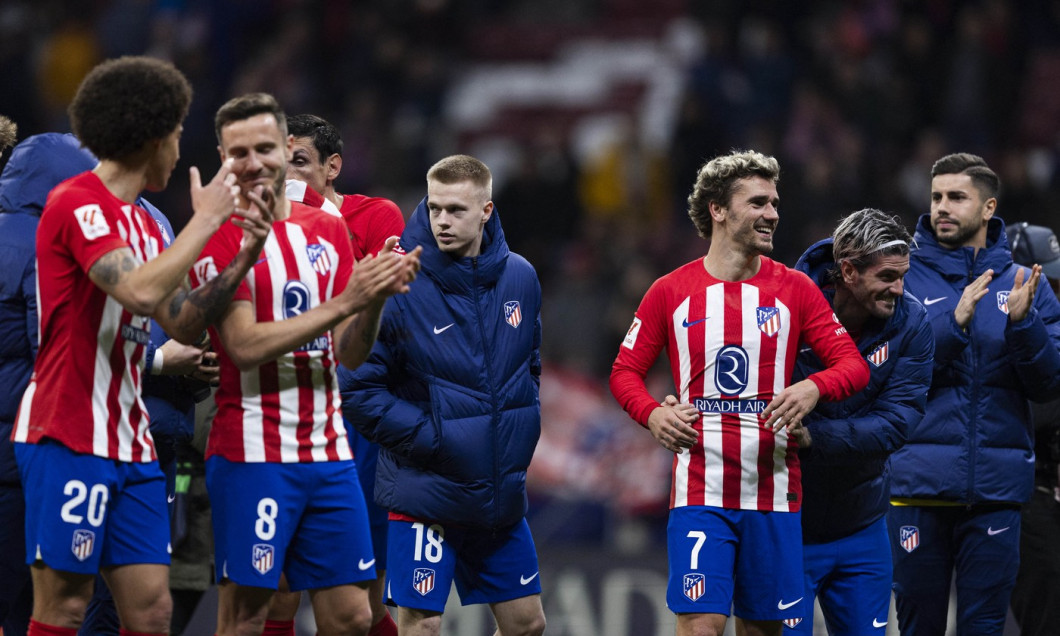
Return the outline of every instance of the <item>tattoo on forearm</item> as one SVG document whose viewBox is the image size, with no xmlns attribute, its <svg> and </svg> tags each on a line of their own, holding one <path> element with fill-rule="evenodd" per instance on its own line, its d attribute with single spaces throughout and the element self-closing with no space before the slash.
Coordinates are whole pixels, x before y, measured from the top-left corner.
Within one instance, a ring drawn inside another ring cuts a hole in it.
<svg viewBox="0 0 1060 636">
<path fill-rule="evenodd" d="M 175 296 L 169 308 L 171 318 L 176 319 L 180 316 L 186 304 L 194 308 L 194 315 L 186 318 L 202 325 L 196 324 L 197 329 L 204 328 L 213 324 L 217 321 L 228 307 L 236 289 L 242 280 L 245 272 L 240 266 L 240 259 L 238 255 L 218 276 L 193 291 L 182 290 Z"/>
<path fill-rule="evenodd" d="M 133 271 L 139 265 L 129 250 L 122 249 L 110 252 L 99 258 L 91 269 L 91 273 L 102 282 L 107 285 L 116 285 L 126 273 Z"/>
</svg>

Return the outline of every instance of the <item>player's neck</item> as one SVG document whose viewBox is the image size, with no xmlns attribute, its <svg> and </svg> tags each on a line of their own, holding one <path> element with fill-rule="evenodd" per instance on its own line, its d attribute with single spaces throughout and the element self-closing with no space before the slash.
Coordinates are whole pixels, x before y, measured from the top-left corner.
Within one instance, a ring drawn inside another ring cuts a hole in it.
<svg viewBox="0 0 1060 636">
<path fill-rule="evenodd" d="M 291 216 L 291 204 L 284 191 L 282 189 L 276 198 L 275 205 L 273 212 L 273 221 L 283 221 L 287 219 Z"/>
<path fill-rule="evenodd" d="M 870 317 L 868 311 L 858 302 L 844 285 L 840 284 L 836 286 L 836 292 L 832 303 L 834 312 L 842 325 L 853 336 L 861 333 L 865 324 Z"/>
<path fill-rule="evenodd" d="M 706 271 L 713 277 L 719 280 L 733 282 L 746 280 L 757 274 L 761 267 L 761 259 L 759 253 L 746 253 L 732 245 L 726 245 L 719 241 L 712 241 L 707 254 L 703 260 Z"/>
<path fill-rule="evenodd" d="M 334 204 L 337 208 L 341 209 L 342 204 L 343 200 L 343 195 L 337 193 L 332 185 L 328 185 L 325 189 L 324 196 Z"/>
<path fill-rule="evenodd" d="M 147 185 L 146 166 L 134 167 L 112 160 L 103 160 L 92 170 L 100 179 L 108 190 L 117 198 L 128 203 L 132 203 L 136 200 Z"/>
</svg>

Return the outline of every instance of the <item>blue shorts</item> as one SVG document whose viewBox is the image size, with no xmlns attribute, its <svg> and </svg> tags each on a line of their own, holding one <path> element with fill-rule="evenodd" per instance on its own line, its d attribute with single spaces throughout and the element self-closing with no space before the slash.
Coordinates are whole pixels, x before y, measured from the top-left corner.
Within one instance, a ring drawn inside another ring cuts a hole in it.
<svg viewBox="0 0 1060 636">
<path fill-rule="evenodd" d="M 957 634 L 1001 634 L 1004 629 L 1011 593 L 1014 587 L 1019 567 L 1020 511 L 1017 505 L 980 505 L 969 506 L 891 506 L 887 519 L 894 566 L 894 588 L 899 626 L 902 633 L 943 633 L 946 629 L 951 580 L 955 577 L 957 596 Z"/>
<path fill-rule="evenodd" d="M 725 509 L 707 506 L 686 506 L 671 509 L 667 532 L 669 575 L 666 598 L 668 607 L 677 614 L 688 613 L 694 614 L 711 613 L 728 615 L 731 608 L 735 615 L 748 620 L 773 621 L 802 616 L 804 600 L 802 562 L 800 513 Z"/>
<path fill-rule="evenodd" d="M 803 545 L 806 599 L 800 604 L 802 618 L 785 620 L 786 633 L 812 636 L 814 599 L 818 599 L 830 636 L 882 635 L 886 632 L 891 594 L 892 572 L 890 547 L 885 517 L 880 517 L 877 521 L 847 537 L 824 543 Z"/>
<path fill-rule="evenodd" d="M 164 477 L 157 462 L 141 463 L 125 462 L 74 452 L 57 442 L 45 441 L 38 444 L 16 443 L 15 449 L 26 499 L 26 562 L 31 564 L 38 560 L 55 570 L 84 574 L 95 574 L 103 567 L 133 564 L 170 564 L 169 526 Z"/>
<path fill-rule="evenodd" d="M 376 570 L 381 571 L 386 569 L 388 518 L 388 511 L 374 502 L 374 492 L 379 451 L 380 447 L 364 438 L 344 419 L 345 426 L 353 455 L 357 465 L 358 476 L 365 501 L 376 562 Z"/>
<path fill-rule="evenodd" d="M 389 521 L 388 549 L 390 566 L 386 575 L 386 601 L 397 606 L 441 613 L 443 611 L 454 579 L 462 605 L 502 602 L 541 593 L 537 554 L 527 522 L 523 520 L 506 530 L 495 530 L 403 521 Z"/>
<path fill-rule="evenodd" d="M 226 578 L 239 585 L 277 589 L 281 571 L 286 575 L 292 591 L 321 588 L 370 580 L 376 577 L 363 499 L 353 461 L 302 463 L 251 463 L 231 462 L 219 456 L 211 456 L 206 463 L 206 482 L 211 501 L 218 582 Z"/>
</svg>

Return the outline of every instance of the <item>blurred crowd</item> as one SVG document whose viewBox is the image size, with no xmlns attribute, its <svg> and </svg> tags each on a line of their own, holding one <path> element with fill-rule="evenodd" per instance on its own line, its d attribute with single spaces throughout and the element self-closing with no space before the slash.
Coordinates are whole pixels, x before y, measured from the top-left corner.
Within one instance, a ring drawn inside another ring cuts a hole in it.
<svg viewBox="0 0 1060 636">
<path fill-rule="evenodd" d="M 774 256 L 790 266 L 809 243 L 828 235 L 841 215 L 869 206 L 895 212 L 911 225 L 927 209 L 931 163 L 948 152 L 980 153 L 1001 175 L 1000 216 L 1055 227 L 1052 205 L 1060 191 L 1060 0 L 823 0 L 811 3 L 783 1 L 471 0 L 5 0 L 0 8 L 0 112 L 19 123 L 19 136 L 70 129 L 64 110 L 85 73 L 103 58 L 144 53 L 172 60 L 192 81 L 195 94 L 182 142 L 182 166 L 197 165 L 210 174 L 218 161 L 211 114 L 229 96 L 256 89 L 273 93 L 289 113 L 313 112 L 337 123 L 346 146 L 339 190 L 389 197 L 408 214 L 425 191 L 421 175 L 441 155 L 476 149 L 454 126 L 448 103 L 452 87 L 477 67 L 548 63 L 549 56 L 574 40 L 614 37 L 663 38 L 678 25 L 693 43 L 679 59 L 680 82 L 664 144 L 642 143 L 636 127 L 591 160 L 575 149 L 570 126 L 546 125 L 513 137 L 508 168 L 497 172 L 494 196 L 510 245 L 537 266 L 543 287 L 546 375 L 542 390 L 545 432 L 532 471 L 543 507 L 562 501 L 598 505 L 601 516 L 663 516 L 670 458 L 612 404 L 604 379 L 642 293 L 655 277 L 706 252 L 685 214 L 685 199 L 702 160 L 733 148 L 754 148 L 780 159 L 780 221 Z M 187 170 L 178 169 L 168 190 L 150 197 L 180 228 L 188 215 Z M 669 392 L 663 373 L 657 393 Z"/>
</svg>

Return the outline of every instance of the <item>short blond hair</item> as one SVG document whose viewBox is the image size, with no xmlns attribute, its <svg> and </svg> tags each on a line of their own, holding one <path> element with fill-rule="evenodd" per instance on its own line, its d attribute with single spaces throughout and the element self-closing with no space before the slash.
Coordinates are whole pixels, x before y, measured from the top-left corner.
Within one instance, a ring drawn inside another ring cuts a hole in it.
<svg viewBox="0 0 1060 636">
<path fill-rule="evenodd" d="M 469 181 L 485 190 L 487 200 L 492 199 L 492 175 L 490 170 L 481 160 L 468 155 L 459 154 L 446 157 L 435 163 L 428 171 L 426 177 L 428 181 L 436 181 L 443 184 L 451 184 Z"/>
</svg>

